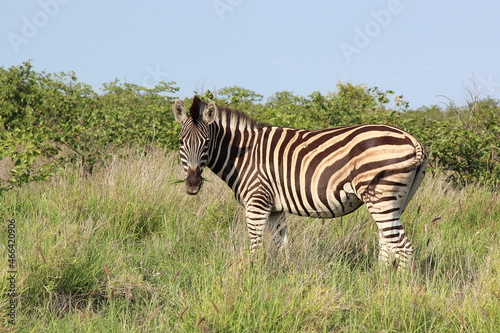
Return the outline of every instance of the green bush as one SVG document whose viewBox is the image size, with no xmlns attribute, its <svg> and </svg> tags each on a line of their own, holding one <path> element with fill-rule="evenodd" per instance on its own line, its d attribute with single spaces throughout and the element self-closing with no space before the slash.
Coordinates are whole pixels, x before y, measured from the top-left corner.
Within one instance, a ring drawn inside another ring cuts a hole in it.
<svg viewBox="0 0 500 333">
<path fill-rule="evenodd" d="M 15 165 L 9 169 L 10 178 L 0 180 L 0 191 L 5 191 L 29 182 L 44 180 L 53 175 L 60 169 L 73 164 L 79 165 L 84 175 L 91 175 L 95 165 L 102 165 L 114 150 L 132 146 L 142 149 L 157 145 L 175 148 L 179 129 L 170 111 L 173 98 L 169 95 L 178 91 L 173 82 L 161 82 L 151 89 L 128 83 L 122 84 L 116 80 L 104 86 L 104 94 L 97 94 L 89 85 L 79 82 L 74 73 L 47 74 L 35 72 L 28 61 L 19 66 L 15 66 L 7 69 L 0 68 L 0 127 L 2 131 L 0 146 L 0 158 L 9 157 Z"/>
<path fill-rule="evenodd" d="M 7 70 L 0 68 L 0 128 L 2 132 L 0 140 L 0 160 L 6 157 L 10 157 L 15 165 L 10 170 L 11 177 L 6 180 L 0 178 L 0 192 L 34 181 L 45 180 L 56 172 L 58 165 L 54 159 L 60 149 L 51 143 L 51 132 L 46 128 L 45 123 L 41 115 L 44 111 L 44 107 L 48 102 L 47 94 L 50 90 L 50 77 L 44 73 L 37 73 L 33 71 L 30 63 L 24 63 L 23 65 L 12 67 Z M 39 158 L 44 158 L 45 162 L 34 164 Z"/>
<path fill-rule="evenodd" d="M 7 157 L 12 160 L 8 179 L 0 179 L 0 192 L 22 184 L 46 179 L 68 165 L 78 165 L 84 175 L 91 175 L 95 166 L 101 166 L 112 153 L 131 146 L 144 151 L 155 145 L 177 150 L 180 125 L 174 121 L 171 111 L 172 95 L 179 91 L 174 82 L 161 82 L 151 89 L 128 83 L 122 83 L 117 80 L 104 84 L 102 93 L 97 93 L 88 85 L 78 81 L 74 73 L 48 74 L 34 71 L 30 62 L 7 69 L 0 68 L 0 159 Z M 422 142 L 426 148 L 432 170 L 442 171 L 458 186 L 476 182 L 498 188 L 500 180 L 500 107 L 499 100 L 475 98 L 464 107 L 458 107 L 452 103 L 444 110 L 435 105 L 412 110 L 402 96 L 395 96 L 394 91 L 339 82 L 335 92 L 324 95 L 316 91 L 305 97 L 296 95 L 289 91 L 276 92 L 263 103 L 263 96 L 251 90 L 236 86 L 223 88 L 214 93 L 206 91 L 201 98 L 244 111 L 258 121 L 278 126 L 311 129 L 317 129 L 363 123 L 382 123 L 397 126 L 409 132 Z M 192 99 L 186 98 L 185 103 L 190 104 Z"/>
<path fill-rule="evenodd" d="M 500 185 L 500 109 L 499 101 L 489 98 L 480 100 L 476 99 L 462 109 L 451 103 L 447 112 L 455 114 L 455 121 L 436 121 L 437 128 L 432 135 L 436 135 L 431 150 L 433 160 L 436 165 L 445 170 L 450 172 L 449 177 L 455 184 L 462 185 L 469 183 L 480 183 L 496 187 Z"/>
</svg>

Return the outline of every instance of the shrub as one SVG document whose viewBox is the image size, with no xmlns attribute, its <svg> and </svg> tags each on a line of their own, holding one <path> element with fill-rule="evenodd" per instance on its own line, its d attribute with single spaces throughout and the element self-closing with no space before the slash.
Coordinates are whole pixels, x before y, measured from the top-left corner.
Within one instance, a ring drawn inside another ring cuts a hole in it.
<svg viewBox="0 0 500 333">
<path fill-rule="evenodd" d="M 74 73 L 47 74 L 35 72 L 28 61 L 19 66 L 15 66 L 7 69 L 0 68 L 0 127 L 2 131 L 0 146 L 0 158 L 9 157 L 14 165 L 9 171 L 10 177 L 0 181 L 1 192 L 32 181 L 44 180 L 55 174 L 58 169 L 70 164 L 78 164 L 85 175 L 91 175 L 95 165 L 101 165 L 110 155 L 111 151 L 132 146 L 146 149 L 153 145 L 167 146 L 174 149 L 179 129 L 170 111 L 172 98 L 170 94 L 178 91 L 173 82 L 161 82 L 151 89 L 128 83 L 121 84 L 116 80 L 104 86 L 104 94 L 99 95 L 88 85 L 78 81 Z"/>
<path fill-rule="evenodd" d="M 103 93 L 98 94 L 88 85 L 78 81 L 74 73 L 47 74 L 43 72 L 36 73 L 28 61 L 21 65 L 6 69 L 0 68 L 0 159 L 10 156 L 9 177 L 0 180 L 0 192 L 22 184 L 46 179 L 67 165 L 78 165 L 85 175 L 92 175 L 94 166 L 103 164 L 112 153 L 129 146 L 145 151 L 156 145 L 177 150 L 180 124 L 174 121 L 171 111 L 172 95 L 179 91 L 174 82 L 161 82 L 152 89 L 116 80 L 103 85 Z M 269 97 L 266 103 L 261 103 L 263 96 L 251 90 L 236 86 L 219 89 L 216 94 L 206 91 L 201 98 L 244 111 L 258 121 L 278 126 L 308 129 L 317 129 L 363 123 L 382 123 L 397 126 L 411 133 L 425 145 L 432 170 L 443 170 L 454 184 L 461 186 L 472 182 L 487 183 L 498 189 L 500 178 L 500 101 L 490 98 L 480 99 L 476 96 L 463 108 L 452 103 L 444 110 L 435 105 L 412 110 L 402 96 L 395 96 L 394 91 L 339 82 L 335 92 L 324 95 L 316 91 L 305 97 L 286 91 L 277 92 Z M 188 106 L 192 101 L 186 97 L 185 101 Z"/>
</svg>

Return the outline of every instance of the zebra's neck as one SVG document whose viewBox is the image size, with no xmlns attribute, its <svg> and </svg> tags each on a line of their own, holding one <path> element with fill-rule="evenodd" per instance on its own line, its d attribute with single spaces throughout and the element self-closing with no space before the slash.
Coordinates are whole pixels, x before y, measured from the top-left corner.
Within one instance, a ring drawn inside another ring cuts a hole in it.
<svg viewBox="0 0 500 333">
<path fill-rule="evenodd" d="M 255 133 L 261 126 L 245 114 L 238 111 L 225 108 L 220 108 L 216 119 L 209 127 L 211 141 L 210 142 L 208 167 L 232 188 L 238 200 L 238 194 L 236 190 L 239 177 L 242 170 L 242 159 L 252 146 Z"/>
</svg>

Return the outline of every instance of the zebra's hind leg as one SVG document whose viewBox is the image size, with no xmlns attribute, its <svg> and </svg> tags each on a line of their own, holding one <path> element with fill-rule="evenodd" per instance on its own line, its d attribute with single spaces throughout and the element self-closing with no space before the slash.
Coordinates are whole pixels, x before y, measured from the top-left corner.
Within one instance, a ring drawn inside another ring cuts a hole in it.
<svg viewBox="0 0 500 333">
<path fill-rule="evenodd" d="M 413 247 L 406 234 L 401 223 L 401 216 L 407 203 L 407 198 L 415 175 L 414 171 L 409 173 L 394 175 L 388 179 L 384 179 L 369 192 L 365 192 L 363 199 L 370 213 L 377 224 L 379 231 L 379 243 L 380 247 L 379 260 L 381 264 L 391 264 L 397 267 L 406 266 L 407 262 L 412 258 L 413 252 Z"/>
<path fill-rule="evenodd" d="M 377 221 L 377 225 L 379 228 L 379 243 L 380 247 L 379 258 L 379 263 L 385 265 L 389 265 L 397 267 L 405 267 L 412 258 L 413 254 L 413 246 L 406 235 L 399 218 L 392 221 Z"/>
<path fill-rule="evenodd" d="M 275 243 L 278 249 L 278 253 L 285 252 L 285 259 L 288 263 L 289 259 L 288 236 L 286 222 L 286 217 L 285 213 L 272 213 L 268 218 L 268 224 L 269 228 L 272 233 Z"/>
</svg>

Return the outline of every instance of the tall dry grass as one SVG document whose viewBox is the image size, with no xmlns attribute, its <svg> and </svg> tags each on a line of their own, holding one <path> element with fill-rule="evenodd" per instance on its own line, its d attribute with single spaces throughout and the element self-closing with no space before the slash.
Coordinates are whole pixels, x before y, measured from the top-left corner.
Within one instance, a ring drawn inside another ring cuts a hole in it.
<svg viewBox="0 0 500 333">
<path fill-rule="evenodd" d="M 355 331 L 493 331 L 500 326 L 500 253 L 499 240 L 500 196 L 482 187 L 469 186 L 461 190 L 454 189 L 440 177 L 427 177 L 403 216 L 403 224 L 415 247 L 415 265 L 412 273 L 395 273 L 377 266 L 378 245 L 375 224 L 364 207 L 342 219 L 326 220 L 288 216 L 291 245 L 290 261 L 287 266 L 276 252 L 271 237 L 266 236 L 263 251 L 257 259 L 250 256 L 243 210 L 236 202 L 229 188 L 207 170 L 207 180 L 198 196 L 187 196 L 182 184 L 173 184 L 184 176 L 176 155 L 158 149 L 144 154 L 131 150 L 111 160 L 109 164 L 89 178 L 81 178 L 78 170 L 69 170 L 45 183 L 33 184 L 5 194 L 0 210 L 3 220 L 15 217 L 17 224 L 17 291 L 16 328 L 20 331 L 205 331 L 210 332 Z M 1 277 L 1 309 L 8 303 L 6 279 Z M 0 258 L 6 258 L 6 231 L 0 234 Z M 8 328 L 7 318 L 4 312 L 2 319 L 3 327 Z M 1 270 L 4 277 L 7 267 L 2 263 Z"/>
</svg>

